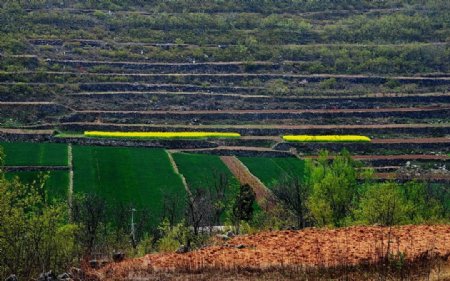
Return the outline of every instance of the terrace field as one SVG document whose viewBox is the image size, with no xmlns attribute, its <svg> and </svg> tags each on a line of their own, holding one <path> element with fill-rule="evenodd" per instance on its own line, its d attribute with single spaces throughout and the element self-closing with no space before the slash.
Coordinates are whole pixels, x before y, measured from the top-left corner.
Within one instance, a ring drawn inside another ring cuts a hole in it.
<svg viewBox="0 0 450 281">
<path fill-rule="evenodd" d="M 69 175 L 68 171 L 49 171 L 45 172 L 27 171 L 18 171 L 14 172 L 7 172 L 6 177 L 10 179 L 17 177 L 21 180 L 20 181 L 28 184 L 32 184 L 34 182 L 38 182 L 39 178 L 48 173 L 48 178 L 45 183 L 44 187 L 48 194 L 50 200 L 55 199 L 60 200 L 65 202 L 68 200 L 69 180 Z"/>
<path fill-rule="evenodd" d="M 278 181 L 281 180 L 286 176 L 291 177 L 295 177 L 300 179 L 304 179 L 305 175 L 305 161 L 297 158 L 277 158 L 255 157 L 239 157 L 239 160 L 248 168 L 251 173 L 260 179 L 263 184 L 270 188 L 274 184 Z"/>
<path fill-rule="evenodd" d="M 113 280 L 167 279 L 154 270 L 169 270 L 167 280 L 181 280 L 185 273 L 194 280 L 227 279 L 230 270 L 243 278 L 265 279 L 260 273 L 275 271 L 273 279 L 326 280 L 319 273 L 330 272 L 330 279 L 357 280 L 362 279 L 391 280 L 388 270 L 399 271 L 402 280 L 408 280 L 409 269 L 433 276 L 432 265 L 421 271 L 422 262 L 439 258 L 438 268 L 450 272 L 448 233 L 450 206 L 450 0 L 250 0 L 83 0 L 1 0 L 0 5 L 0 144 L 6 155 L 0 173 L 0 280 L 36 280 L 43 270 L 61 273 L 81 267 L 82 277 L 73 274 L 72 279 Z M 62 199 L 69 204 L 27 204 L 40 195 L 31 186 L 9 185 L 6 180 L 17 176 L 25 183 L 33 182 L 42 172 L 50 175 L 45 187 L 51 199 Z M 361 171 L 370 167 L 374 172 L 373 178 L 361 185 Z M 215 196 L 223 177 L 227 179 L 226 197 Z M 281 182 L 286 175 L 306 181 L 294 187 L 291 182 Z M 311 269 L 318 278 L 303 277 L 297 269 Z M 121 252 L 128 260 L 116 264 L 111 257 Z M 361 276 L 350 273 L 354 266 L 364 268 Z M 2 216 L 14 205 L 17 216 Z M 228 229 L 246 236 L 228 237 Z M 325 149 L 330 159 L 317 160 Z M 284 267 L 289 275 L 277 276 Z M 227 238 L 212 232 L 217 229 Z M 104 260 L 111 261 L 103 270 Z M 27 201 L 15 200 L 23 195 Z"/>
<path fill-rule="evenodd" d="M 185 178 L 190 189 L 194 190 L 200 188 L 209 188 L 217 184 L 220 179 L 220 176 L 223 175 L 227 177 L 229 182 L 233 187 L 233 189 L 228 191 L 230 195 L 237 191 L 238 182 L 231 173 L 218 156 L 212 155 L 193 154 L 185 153 L 172 153 L 173 157 L 180 172 Z"/>
<path fill-rule="evenodd" d="M 121 204 L 132 207 L 142 211 L 146 210 L 150 212 L 152 222 L 156 223 L 163 211 L 163 202 L 164 196 L 177 196 L 183 201 L 185 197 L 185 190 L 179 176 L 175 172 L 169 161 L 167 154 L 164 150 L 160 149 L 100 147 L 73 146 L 74 189 L 74 193 L 95 193 L 105 198 L 112 206 Z M 181 205 L 179 211 L 183 210 Z"/>
<path fill-rule="evenodd" d="M 68 166 L 67 145 L 65 144 L 43 143 L 36 143 L 0 142 L 0 147 L 2 147 L 5 154 L 6 154 L 5 163 L 6 166 Z"/>
</svg>

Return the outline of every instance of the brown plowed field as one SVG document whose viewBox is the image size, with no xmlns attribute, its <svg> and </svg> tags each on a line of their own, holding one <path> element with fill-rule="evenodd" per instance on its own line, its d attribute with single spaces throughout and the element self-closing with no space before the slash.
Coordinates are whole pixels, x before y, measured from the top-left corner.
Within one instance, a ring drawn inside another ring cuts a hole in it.
<svg viewBox="0 0 450 281">
<path fill-rule="evenodd" d="M 94 273 L 104 280 L 114 279 L 119 280 L 126 279 L 136 273 L 140 276 L 150 275 L 156 271 L 193 272 L 201 272 L 205 270 L 232 270 L 238 268 L 242 270 L 262 270 L 277 267 L 297 266 L 312 267 L 333 267 L 377 263 L 389 252 L 395 254 L 404 253 L 407 261 L 419 260 L 425 256 L 438 256 L 448 260 L 450 253 L 450 225 L 438 225 L 434 226 L 421 225 L 417 226 L 404 226 L 392 228 L 384 227 L 352 227 L 329 230 L 312 228 L 299 231 L 283 231 L 263 232 L 252 235 L 236 237 L 227 242 L 217 242 L 216 245 L 185 254 L 168 253 L 164 254 L 151 254 L 141 258 L 128 260 L 118 264 L 112 264 Z M 240 244 L 243 248 L 236 248 Z"/>
<path fill-rule="evenodd" d="M 408 139 L 402 138 L 395 138 L 393 139 L 374 139 L 370 142 L 375 143 L 450 143 L 450 138 L 406 138 Z"/>
</svg>

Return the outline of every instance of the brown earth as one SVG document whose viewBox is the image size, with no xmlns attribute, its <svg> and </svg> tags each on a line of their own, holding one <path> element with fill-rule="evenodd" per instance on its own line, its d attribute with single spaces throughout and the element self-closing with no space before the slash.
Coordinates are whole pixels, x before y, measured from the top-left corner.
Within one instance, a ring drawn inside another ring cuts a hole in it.
<svg viewBox="0 0 450 281">
<path fill-rule="evenodd" d="M 450 124 L 374 124 L 352 125 L 279 125 L 275 124 L 257 125 L 250 125 L 246 124 L 238 125 L 188 125 L 190 126 L 182 125 L 174 125 L 166 124 L 162 125 L 154 124 L 141 124 L 137 123 L 129 124 L 131 123 L 122 124 L 102 122 L 62 122 L 60 123 L 49 123 L 36 125 L 39 127 L 45 126 L 72 125 L 83 125 L 88 126 L 93 125 L 114 126 L 118 128 L 127 127 L 146 127 L 150 128 L 154 127 L 158 128 L 162 126 L 169 128 L 178 128 L 194 130 L 221 128 L 238 129 L 242 128 L 249 129 L 322 129 L 352 129 L 375 128 L 375 129 L 382 128 L 382 129 L 387 128 L 436 128 L 449 127 Z M 35 125 L 31 125 L 22 127 L 26 128 L 32 128 L 37 126 Z"/>
<path fill-rule="evenodd" d="M 102 280 L 124 280 L 137 275 L 143 278 L 159 272 L 186 273 L 216 272 L 230 270 L 261 270 L 282 267 L 297 266 L 307 268 L 337 268 L 341 266 L 354 266 L 380 263 L 387 253 L 396 254 L 403 253 L 408 261 L 416 261 L 432 257 L 440 257 L 448 264 L 450 255 L 450 225 L 420 225 L 395 227 L 363 226 L 335 229 L 325 229 L 311 228 L 298 231 L 282 231 L 262 232 L 257 234 L 238 236 L 226 242 L 217 242 L 212 246 L 184 254 L 166 253 L 150 254 L 141 258 L 127 260 L 121 263 L 109 265 L 102 269 L 92 272 Z"/>
<path fill-rule="evenodd" d="M 445 155 L 415 154 L 407 154 L 403 155 L 355 155 L 351 157 L 355 159 L 358 160 L 449 160 L 450 156 Z M 305 156 L 302 158 L 316 159 L 320 157 L 315 155 L 313 156 Z M 330 156 L 331 159 L 334 156 Z"/>
<path fill-rule="evenodd" d="M 406 138 L 408 139 L 402 138 L 394 138 L 392 139 L 374 139 L 370 142 L 375 143 L 450 143 L 450 138 Z"/>
<path fill-rule="evenodd" d="M 228 168 L 231 172 L 242 185 L 247 184 L 252 188 L 255 194 L 256 200 L 261 207 L 265 209 L 270 209 L 276 206 L 276 200 L 274 196 L 266 186 L 255 176 L 251 173 L 248 169 L 239 159 L 234 156 L 221 156 L 220 158 L 222 161 Z"/>
</svg>

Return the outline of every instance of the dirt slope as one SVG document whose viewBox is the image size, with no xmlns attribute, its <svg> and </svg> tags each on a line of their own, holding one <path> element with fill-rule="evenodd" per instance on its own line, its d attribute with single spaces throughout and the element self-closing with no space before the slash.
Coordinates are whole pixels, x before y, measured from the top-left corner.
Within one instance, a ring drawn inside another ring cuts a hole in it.
<svg viewBox="0 0 450 281">
<path fill-rule="evenodd" d="M 297 266 L 312 267 L 333 267 L 345 265 L 355 265 L 379 262 L 381 257 L 389 251 L 395 254 L 400 252 L 405 254 L 407 260 L 414 260 L 422 258 L 427 255 L 433 255 L 442 257 L 448 261 L 450 254 L 450 225 L 440 225 L 432 226 L 422 225 L 420 226 L 405 226 L 393 228 L 381 227 L 353 227 L 330 230 L 313 228 L 300 231 L 283 231 L 263 232 L 253 235 L 236 237 L 226 242 L 219 242 L 215 245 L 185 254 L 168 253 L 164 254 L 151 254 L 141 258 L 129 260 L 118 264 L 112 264 L 94 273 L 102 280 L 125 279 L 136 274 L 140 276 L 152 275 L 156 272 L 198 272 L 241 269 L 248 270 L 261 270 L 273 267 Z"/>
</svg>

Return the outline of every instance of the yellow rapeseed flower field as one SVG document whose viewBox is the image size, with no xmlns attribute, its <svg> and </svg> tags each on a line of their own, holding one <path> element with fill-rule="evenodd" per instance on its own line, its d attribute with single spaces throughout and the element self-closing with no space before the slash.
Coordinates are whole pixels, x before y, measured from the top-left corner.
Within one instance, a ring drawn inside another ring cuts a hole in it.
<svg viewBox="0 0 450 281">
<path fill-rule="evenodd" d="M 83 136 L 90 137 L 94 137 L 117 138 L 142 138 L 165 139 L 190 139 L 213 138 L 239 138 L 241 134 L 237 133 L 217 132 L 118 132 L 96 131 L 85 131 Z"/>
<path fill-rule="evenodd" d="M 366 136 L 354 135 L 287 135 L 283 136 L 284 141 L 297 142 L 370 142 L 371 140 L 370 138 Z"/>
</svg>

